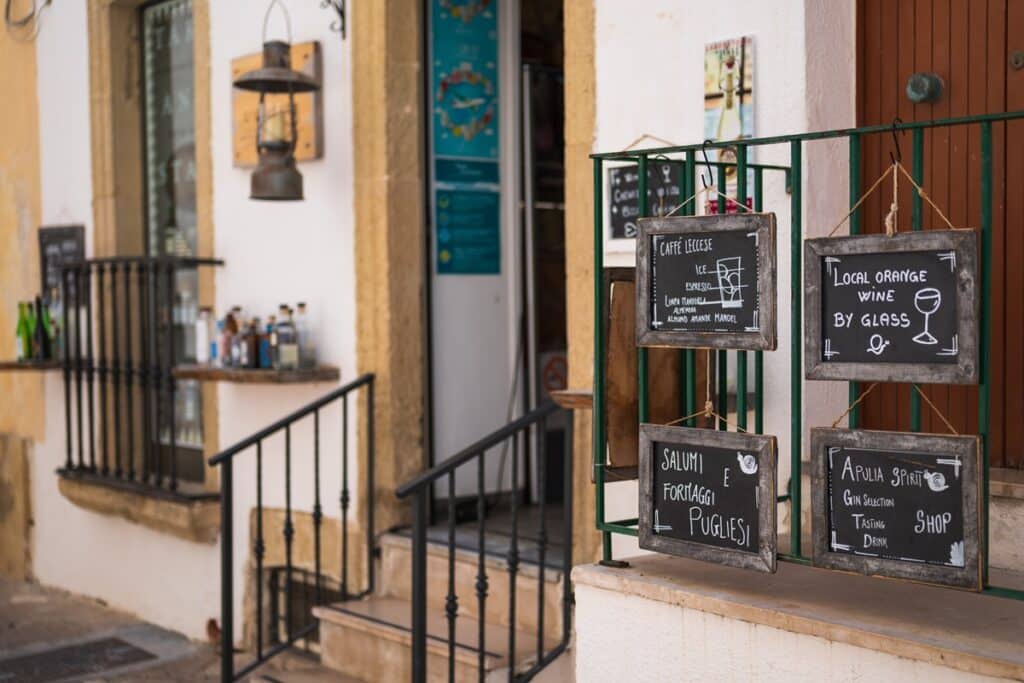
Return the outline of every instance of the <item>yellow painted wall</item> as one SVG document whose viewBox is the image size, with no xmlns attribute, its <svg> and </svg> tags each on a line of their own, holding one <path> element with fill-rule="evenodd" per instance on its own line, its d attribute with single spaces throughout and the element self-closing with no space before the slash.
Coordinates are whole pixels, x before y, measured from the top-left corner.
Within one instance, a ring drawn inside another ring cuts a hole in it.
<svg viewBox="0 0 1024 683">
<path fill-rule="evenodd" d="M 37 233 L 40 215 L 39 139 L 35 52 L 34 42 L 20 42 L 7 31 L 0 31 L 0 90 L 5 104 L 0 108 L 0 359 L 9 360 L 15 357 L 14 333 L 17 317 L 17 301 L 33 297 L 39 290 L 38 240 Z M 0 434 L 16 434 L 25 438 L 42 439 L 44 427 L 43 380 L 39 372 L 0 372 Z"/>
</svg>

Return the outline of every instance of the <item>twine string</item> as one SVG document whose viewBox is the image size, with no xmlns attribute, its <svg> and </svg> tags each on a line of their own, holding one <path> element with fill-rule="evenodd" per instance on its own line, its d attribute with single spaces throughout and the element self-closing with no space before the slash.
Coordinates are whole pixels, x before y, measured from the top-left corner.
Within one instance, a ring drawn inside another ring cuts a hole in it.
<svg viewBox="0 0 1024 683">
<path fill-rule="evenodd" d="M 855 407 L 859 404 L 878 386 L 878 381 L 872 384 L 864 391 L 860 395 L 832 424 L 833 429 L 837 428 L 840 422 L 850 414 Z"/>
<path fill-rule="evenodd" d="M 710 185 L 699 190 L 681 203 L 677 205 L 664 216 L 669 217 L 673 215 L 692 201 L 696 199 L 705 193 L 712 192 L 722 198 L 732 202 L 738 207 L 749 213 L 753 212 L 752 208 L 747 207 L 745 202 L 742 202 L 738 199 L 721 192 L 714 185 Z"/>
<path fill-rule="evenodd" d="M 951 424 L 946 417 L 932 401 L 927 396 L 920 388 L 917 384 L 913 384 L 914 388 L 920 396 L 941 420 L 950 432 L 954 435 L 959 435 L 958 431 Z"/>
<path fill-rule="evenodd" d="M 706 419 L 710 419 L 715 418 L 740 432 L 749 433 L 747 430 L 729 421 L 727 417 L 722 416 L 715 411 L 713 402 L 711 398 L 711 386 L 710 357 L 711 349 L 705 349 L 706 385 L 705 390 L 705 400 L 703 409 L 693 413 L 676 419 L 665 424 L 664 426 L 672 426 L 696 417 L 702 416 Z"/>
</svg>

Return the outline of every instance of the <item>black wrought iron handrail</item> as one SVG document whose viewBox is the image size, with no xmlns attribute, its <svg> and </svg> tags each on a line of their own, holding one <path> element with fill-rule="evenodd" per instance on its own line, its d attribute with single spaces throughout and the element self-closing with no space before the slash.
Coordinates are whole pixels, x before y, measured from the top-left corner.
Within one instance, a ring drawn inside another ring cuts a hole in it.
<svg viewBox="0 0 1024 683">
<path fill-rule="evenodd" d="M 180 352 L 177 334 L 184 324 L 174 320 L 178 272 L 224 264 L 217 258 L 118 256 L 80 260 L 61 264 L 62 316 L 56 323 L 61 328 L 66 440 L 66 460 L 60 472 L 63 476 L 89 480 L 117 488 L 127 488 L 174 498 L 208 498 L 200 483 L 184 491 L 179 488 L 179 423 L 175 414 L 178 385 L 172 371 Z M 195 463 L 201 466 L 201 454 L 196 453 Z"/>
<path fill-rule="evenodd" d="M 397 498 L 412 498 L 412 680 L 421 683 L 427 681 L 427 530 L 430 496 L 433 485 L 447 478 L 447 593 L 444 606 L 447 625 L 447 676 L 449 681 L 455 681 L 456 623 L 459 616 L 459 600 L 456 589 L 456 472 L 471 463 L 476 464 L 477 572 L 474 586 L 477 608 L 477 668 L 479 681 L 485 680 L 488 651 L 486 646 L 487 604 L 489 582 L 486 560 L 487 494 L 485 484 L 485 460 L 489 452 L 511 453 L 509 469 L 512 493 L 509 497 L 511 524 L 506 561 L 509 600 L 507 616 L 500 621 L 508 625 L 507 664 L 509 681 L 528 681 L 567 649 L 571 630 L 572 590 L 570 580 L 572 561 L 572 414 L 548 401 L 396 488 Z M 529 443 L 531 435 L 538 448 L 538 528 L 530 543 L 535 544 L 537 566 L 537 634 L 532 665 L 524 670 L 517 670 L 517 581 L 521 561 L 519 507 L 519 446 Z M 562 627 L 560 640 L 549 649 L 545 637 L 545 584 L 547 576 L 548 533 L 546 516 L 547 482 L 547 421 L 561 412 L 566 416 L 562 452 L 563 478 L 561 528 Z"/>
<path fill-rule="evenodd" d="M 288 649 L 301 639 L 311 637 L 318 627 L 311 614 L 293 615 L 293 571 L 302 571 L 295 564 L 293 554 L 294 525 L 292 499 L 292 429 L 299 421 L 313 417 L 313 444 L 312 463 L 314 488 L 312 517 L 314 550 L 312 574 L 315 586 L 314 605 L 324 604 L 322 560 L 322 528 L 324 516 L 320 490 L 321 441 L 320 436 L 321 410 L 336 402 L 341 403 L 341 487 L 339 495 L 341 548 L 338 583 L 341 600 L 358 599 L 372 592 L 375 582 L 374 472 L 375 468 L 374 399 L 374 375 L 367 373 L 300 408 L 209 458 L 208 464 L 220 467 L 221 494 L 221 678 L 224 682 L 239 680 L 276 655 Z M 255 537 L 252 550 L 255 576 L 255 657 L 236 671 L 234 660 L 234 563 L 233 540 L 234 514 L 234 465 L 239 455 L 255 449 L 256 491 Z M 264 619 L 264 563 L 266 551 L 263 515 L 263 480 L 264 440 L 284 432 L 284 472 L 285 516 L 281 531 L 285 547 L 284 584 L 284 636 L 278 636 L 279 619 Z M 364 500 L 366 507 L 366 586 L 361 590 L 349 591 L 349 549 L 348 516 L 351 501 L 348 464 L 349 396 L 361 388 L 366 390 L 365 430 L 367 461 Z M 306 620 L 296 624 L 296 616 Z"/>
</svg>

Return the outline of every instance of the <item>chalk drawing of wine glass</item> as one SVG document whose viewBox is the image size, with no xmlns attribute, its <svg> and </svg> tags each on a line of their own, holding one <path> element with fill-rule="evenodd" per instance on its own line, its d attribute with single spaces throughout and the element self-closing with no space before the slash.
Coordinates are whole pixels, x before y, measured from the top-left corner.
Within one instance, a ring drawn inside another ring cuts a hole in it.
<svg viewBox="0 0 1024 683">
<path fill-rule="evenodd" d="M 924 317 L 924 330 L 912 338 L 917 344 L 928 345 L 933 345 L 939 342 L 929 331 L 929 317 L 938 310 L 941 304 L 941 295 L 940 291 L 934 288 L 924 288 L 917 292 L 914 299 L 915 307 Z"/>
<path fill-rule="evenodd" d="M 757 472 L 758 468 L 756 457 L 750 454 L 744 454 L 738 452 L 737 457 L 741 471 L 745 474 L 753 474 Z"/>
<path fill-rule="evenodd" d="M 743 304 L 741 275 L 742 271 L 742 257 L 727 257 L 716 260 L 716 271 L 721 303 L 722 308 L 741 308 Z"/>
<path fill-rule="evenodd" d="M 926 472 L 923 475 L 926 480 L 931 491 L 940 492 L 950 488 L 946 483 L 945 475 L 940 472 Z"/>
</svg>

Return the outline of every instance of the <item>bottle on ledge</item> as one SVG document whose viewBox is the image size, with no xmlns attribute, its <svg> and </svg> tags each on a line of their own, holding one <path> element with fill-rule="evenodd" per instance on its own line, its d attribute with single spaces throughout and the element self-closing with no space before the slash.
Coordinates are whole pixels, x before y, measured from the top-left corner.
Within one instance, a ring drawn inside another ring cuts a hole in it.
<svg viewBox="0 0 1024 683">
<path fill-rule="evenodd" d="M 55 357 L 63 359 L 65 351 L 64 347 L 65 342 L 61 327 L 63 319 L 63 306 L 59 289 L 54 287 L 51 291 L 48 303 L 52 334 L 52 346 L 55 352 Z"/>
<path fill-rule="evenodd" d="M 52 341 L 52 331 L 49 318 L 49 311 L 43 305 L 41 296 L 36 296 L 35 301 L 35 325 L 33 331 L 33 358 L 36 360 L 48 360 L 53 358 L 51 339 Z"/>
<path fill-rule="evenodd" d="M 297 313 L 295 319 L 295 326 L 299 351 L 299 363 L 302 368 L 310 368 L 316 366 L 316 348 L 313 341 L 308 317 L 306 311 L 306 306 L 305 302 L 299 302 L 297 306 Z"/>
<path fill-rule="evenodd" d="M 279 309 L 279 319 L 275 328 L 277 344 L 277 349 L 275 369 L 284 370 L 290 370 L 298 367 L 298 345 L 295 327 L 292 318 L 292 313 L 288 305 L 282 304 Z"/>
<path fill-rule="evenodd" d="M 27 311 L 25 302 L 18 302 L 18 314 L 15 331 L 16 343 L 16 357 L 18 361 L 25 361 L 30 360 L 32 344 Z"/>
</svg>

